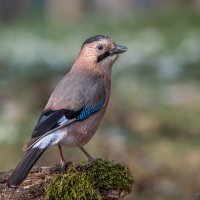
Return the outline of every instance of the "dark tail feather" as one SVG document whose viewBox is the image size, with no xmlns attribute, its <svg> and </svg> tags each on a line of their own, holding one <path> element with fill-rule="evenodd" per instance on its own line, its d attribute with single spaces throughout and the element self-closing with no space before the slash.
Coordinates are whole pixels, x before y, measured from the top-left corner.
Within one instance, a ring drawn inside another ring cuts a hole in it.
<svg viewBox="0 0 200 200">
<path fill-rule="evenodd" d="M 8 187 L 10 187 L 14 188 L 19 186 L 24 180 L 27 176 L 32 167 L 36 162 L 42 154 L 46 149 L 33 148 L 29 150 L 24 156 L 11 175 L 8 181 Z"/>
</svg>

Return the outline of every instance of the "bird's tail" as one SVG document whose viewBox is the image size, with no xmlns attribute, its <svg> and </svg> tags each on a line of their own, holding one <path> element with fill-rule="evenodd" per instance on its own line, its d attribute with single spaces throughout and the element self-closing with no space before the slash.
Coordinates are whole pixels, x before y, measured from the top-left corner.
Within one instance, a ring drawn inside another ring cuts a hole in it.
<svg viewBox="0 0 200 200">
<path fill-rule="evenodd" d="M 24 180 L 27 176 L 32 167 L 43 153 L 46 149 L 36 148 L 31 148 L 24 156 L 11 175 L 8 181 L 8 186 L 14 188 L 18 187 Z"/>
<path fill-rule="evenodd" d="M 19 186 L 24 180 L 28 174 L 32 167 L 43 153 L 46 149 L 50 147 L 59 143 L 59 141 L 61 141 L 65 135 L 65 134 L 66 133 L 59 130 L 55 130 L 57 131 L 47 133 L 31 145 L 20 162 L 15 169 L 11 175 L 8 181 L 8 186 L 14 188 Z"/>
</svg>

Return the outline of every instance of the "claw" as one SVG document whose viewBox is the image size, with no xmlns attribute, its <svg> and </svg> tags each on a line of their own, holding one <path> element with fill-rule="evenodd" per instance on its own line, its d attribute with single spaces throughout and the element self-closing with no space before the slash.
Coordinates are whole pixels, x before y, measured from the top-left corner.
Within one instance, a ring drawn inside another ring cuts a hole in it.
<svg viewBox="0 0 200 200">
<path fill-rule="evenodd" d="M 62 171 L 63 173 L 67 171 L 71 165 L 72 167 L 73 165 L 74 164 L 70 161 L 65 161 L 61 160 L 61 165 Z"/>
</svg>

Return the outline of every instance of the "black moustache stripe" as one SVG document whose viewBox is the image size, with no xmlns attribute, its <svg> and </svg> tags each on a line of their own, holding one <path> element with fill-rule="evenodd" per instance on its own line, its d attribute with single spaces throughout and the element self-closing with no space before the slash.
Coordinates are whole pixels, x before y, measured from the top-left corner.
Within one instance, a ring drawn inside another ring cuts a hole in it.
<svg viewBox="0 0 200 200">
<path fill-rule="evenodd" d="M 110 56 L 110 52 L 108 51 L 106 51 L 106 52 L 98 56 L 97 60 L 97 64 L 98 63 L 107 57 Z"/>
</svg>

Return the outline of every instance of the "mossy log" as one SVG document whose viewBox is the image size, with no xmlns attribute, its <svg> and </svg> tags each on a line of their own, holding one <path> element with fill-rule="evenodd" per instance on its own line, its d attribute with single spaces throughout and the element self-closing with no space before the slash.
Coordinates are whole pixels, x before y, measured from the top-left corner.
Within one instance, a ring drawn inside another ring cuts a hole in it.
<svg viewBox="0 0 200 200">
<path fill-rule="evenodd" d="M 0 200 L 39 200 L 43 199 L 48 200 L 58 200 L 62 199 L 67 200 L 111 200 L 123 199 L 126 195 L 132 191 L 134 182 L 133 176 L 129 170 L 125 165 L 99 159 L 90 164 L 86 163 L 83 163 L 69 167 L 67 171 L 63 173 L 63 170 L 60 165 L 58 165 L 47 167 L 34 167 L 29 174 L 25 181 L 21 184 L 19 188 L 13 189 L 7 187 L 7 181 L 9 177 L 12 172 L 12 170 L 0 172 Z"/>
</svg>

